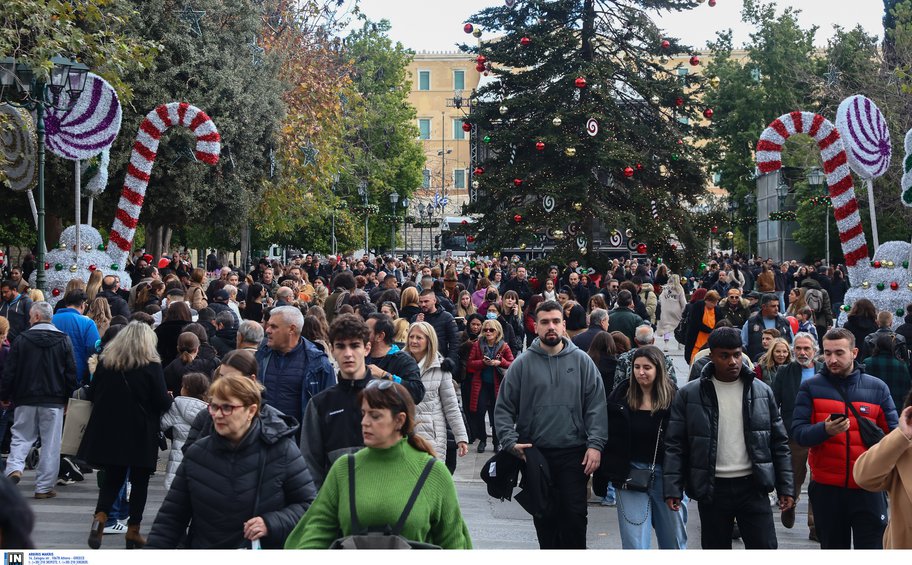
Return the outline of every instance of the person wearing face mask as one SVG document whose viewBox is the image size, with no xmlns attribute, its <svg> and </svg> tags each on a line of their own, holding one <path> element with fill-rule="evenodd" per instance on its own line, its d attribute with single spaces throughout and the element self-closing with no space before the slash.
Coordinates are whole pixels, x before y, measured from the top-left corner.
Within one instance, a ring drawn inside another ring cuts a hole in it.
<svg viewBox="0 0 912 565">
<path fill-rule="evenodd" d="M 797 394 L 801 383 L 811 378 L 823 369 L 823 363 L 815 360 L 818 349 L 818 342 L 811 334 L 798 332 L 794 339 L 794 360 L 779 368 L 773 381 L 772 387 L 786 430 L 790 433 L 789 445 L 795 482 L 796 504 L 800 495 L 802 486 L 807 476 L 808 449 L 796 443 L 791 437 L 791 427 Z M 781 513 L 781 521 L 786 528 L 793 527 L 795 520 L 795 509 L 791 508 Z M 808 515 L 809 539 L 817 541 L 813 510 L 809 502 Z"/>
<path fill-rule="evenodd" d="M 482 336 L 472 345 L 467 364 L 467 372 L 471 392 L 468 405 L 468 413 L 474 437 L 479 438 L 477 453 L 484 453 L 487 443 L 487 432 L 484 420 L 486 413 L 493 425 L 494 419 L 494 408 L 504 374 L 515 359 L 508 342 L 505 338 L 501 324 L 495 319 L 489 317 L 482 325 Z M 497 430 L 492 427 L 492 440 L 495 452 L 500 450 L 497 438 Z"/>
<path fill-rule="evenodd" d="M 538 306 L 535 314 L 537 339 L 510 367 L 505 376 L 496 403 L 494 418 L 495 429 L 503 449 L 524 460 L 526 449 L 536 448 L 547 462 L 552 480 L 551 497 L 555 502 L 546 513 L 532 518 L 541 549 L 582 549 L 586 547 L 588 478 L 599 467 L 608 432 L 606 400 L 602 378 L 593 360 L 566 337 L 563 310 L 557 302 L 547 301 Z"/>
</svg>

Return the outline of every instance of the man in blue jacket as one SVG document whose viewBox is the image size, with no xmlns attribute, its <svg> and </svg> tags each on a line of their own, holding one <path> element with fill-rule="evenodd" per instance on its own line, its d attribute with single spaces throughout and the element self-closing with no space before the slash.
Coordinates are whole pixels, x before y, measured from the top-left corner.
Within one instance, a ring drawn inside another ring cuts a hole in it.
<svg viewBox="0 0 912 565">
<path fill-rule="evenodd" d="M 71 340 L 77 372 L 78 387 L 88 382 L 89 374 L 87 359 L 95 353 L 100 337 L 95 322 L 83 314 L 87 304 L 87 296 L 83 290 L 71 290 L 65 294 L 61 302 L 61 307 L 53 317 L 52 324 L 68 336 Z"/>
<path fill-rule="evenodd" d="M 336 379 L 327 355 L 311 342 L 300 336 L 304 317 L 300 310 L 292 306 L 273 308 L 265 326 L 266 344 L 261 344 L 256 354 L 259 370 L 258 380 L 265 386 L 264 402 L 300 422 L 310 398 L 335 384 Z M 300 440 L 300 429 L 296 437 Z"/>
</svg>

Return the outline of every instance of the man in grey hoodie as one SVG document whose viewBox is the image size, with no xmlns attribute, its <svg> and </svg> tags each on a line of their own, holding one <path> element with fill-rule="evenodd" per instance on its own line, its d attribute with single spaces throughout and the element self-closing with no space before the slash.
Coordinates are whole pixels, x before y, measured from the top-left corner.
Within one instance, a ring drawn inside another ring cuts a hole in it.
<svg viewBox="0 0 912 565">
<path fill-rule="evenodd" d="M 552 483 L 550 512 L 533 518 L 541 549 L 585 549 L 587 522 L 587 477 L 599 467 L 601 451 L 607 439 L 608 427 L 604 386 L 598 370 L 591 358 L 566 337 L 562 307 L 557 302 L 547 301 L 538 306 L 535 313 L 536 338 L 529 349 L 512 364 L 505 375 L 495 407 L 494 423 L 503 448 L 524 460 L 524 450 L 535 446 L 547 460 Z"/>
</svg>

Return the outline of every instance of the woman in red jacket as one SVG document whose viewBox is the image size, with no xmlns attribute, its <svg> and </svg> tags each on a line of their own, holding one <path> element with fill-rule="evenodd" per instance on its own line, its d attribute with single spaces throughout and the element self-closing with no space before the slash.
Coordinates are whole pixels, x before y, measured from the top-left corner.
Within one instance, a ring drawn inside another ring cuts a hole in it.
<svg viewBox="0 0 912 565">
<path fill-rule="evenodd" d="M 485 452 L 487 437 L 485 419 L 486 411 L 492 426 L 492 439 L 495 452 L 499 448 L 493 423 L 495 402 L 503 376 L 515 358 L 503 337 L 503 329 L 496 319 L 488 319 L 483 322 L 481 336 L 471 349 L 467 366 L 467 375 L 470 382 L 470 401 L 468 409 L 470 425 L 473 429 L 473 436 L 479 438 L 477 453 Z"/>
</svg>

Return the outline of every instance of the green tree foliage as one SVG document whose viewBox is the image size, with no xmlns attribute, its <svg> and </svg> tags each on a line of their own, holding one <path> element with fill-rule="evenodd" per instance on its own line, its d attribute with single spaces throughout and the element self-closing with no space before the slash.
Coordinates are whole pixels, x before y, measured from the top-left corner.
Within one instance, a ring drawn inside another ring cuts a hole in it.
<svg viewBox="0 0 912 565">
<path fill-rule="evenodd" d="M 555 229 L 565 233 L 563 239 L 557 239 L 558 253 L 577 255 L 591 249 L 595 235 L 607 240 L 610 227 L 632 226 L 636 239 L 647 243 L 651 252 L 671 256 L 669 237 L 676 236 L 694 254 L 701 244 L 686 226 L 691 221 L 686 210 L 704 194 L 705 179 L 701 151 L 684 140 L 707 136 L 703 125 L 702 80 L 692 74 L 684 76 L 662 64 L 662 56 L 690 51 L 658 29 L 643 7 L 677 11 L 695 7 L 698 2 L 685 0 L 656 0 L 648 2 L 594 0 L 530 0 L 511 7 L 490 7 L 469 18 L 491 39 L 476 46 L 461 46 L 467 52 L 484 57 L 496 82 L 480 88 L 471 120 L 479 135 L 492 138 L 484 147 L 483 174 L 473 176 L 480 184 L 480 196 L 472 211 L 483 215 L 477 225 L 478 248 L 488 252 L 533 242 Z M 587 120 L 597 119 L 600 132 L 595 136 L 586 135 Z M 548 212 L 542 199 L 555 198 L 554 210 Z M 659 220 L 654 219 L 650 210 L 653 199 L 659 208 Z M 576 78 L 585 78 L 585 88 L 577 88 Z M 632 178 L 624 175 L 627 167 L 633 169 Z M 661 45 L 666 38 L 671 43 L 666 50 Z"/>
</svg>

